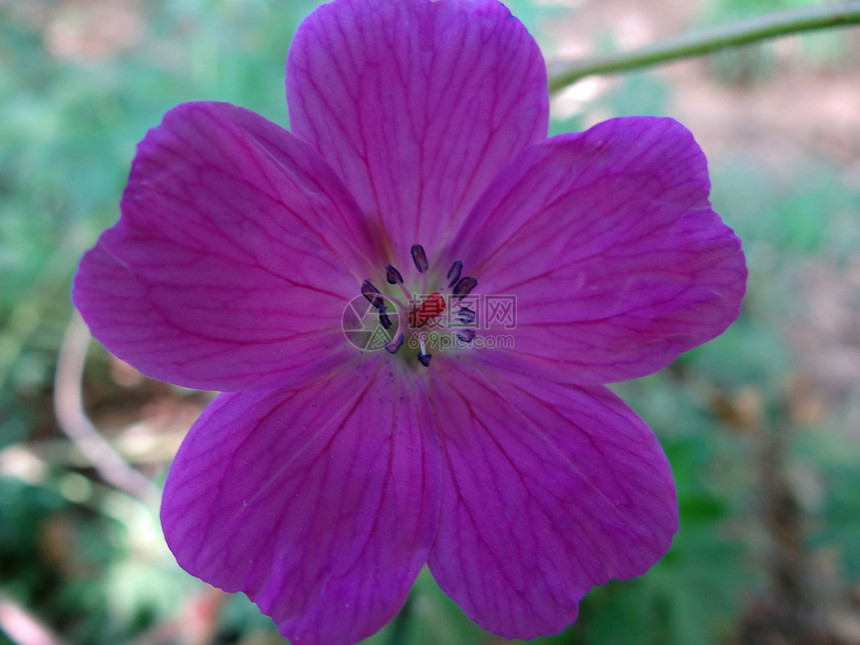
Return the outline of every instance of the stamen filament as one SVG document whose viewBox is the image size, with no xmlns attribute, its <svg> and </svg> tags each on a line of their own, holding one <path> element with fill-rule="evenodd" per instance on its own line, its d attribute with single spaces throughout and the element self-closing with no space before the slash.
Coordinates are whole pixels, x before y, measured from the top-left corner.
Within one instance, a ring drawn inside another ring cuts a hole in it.
<svg viewBox="0 0 860 645">
<path fill-rule="evenodd" d="M 405 298 L 405 302 L 408 303 L 412 300 L 412 296 L 407 289 L 403 283 L 399 283 L 399 287 Z M 395 300 L 400 307 L 406 308 L 402 304 Z"/>
</svg>

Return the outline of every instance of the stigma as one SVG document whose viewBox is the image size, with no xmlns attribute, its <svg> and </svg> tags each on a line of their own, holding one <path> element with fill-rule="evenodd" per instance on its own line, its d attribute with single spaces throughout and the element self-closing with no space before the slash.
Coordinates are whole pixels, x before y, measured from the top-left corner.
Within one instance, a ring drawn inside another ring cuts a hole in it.
<svg viewBox="0 0 860 645">
<path fill-rule="evenodd" d="M 410 310 L 408 316 L 410 327 L 417 329 L 422 327 L 434 320 L 440 317 L 446 308 L 445 298 L 439 292 L 435 292 L 427 297 L 423 302 L 416 307 Z"/>
</svg>

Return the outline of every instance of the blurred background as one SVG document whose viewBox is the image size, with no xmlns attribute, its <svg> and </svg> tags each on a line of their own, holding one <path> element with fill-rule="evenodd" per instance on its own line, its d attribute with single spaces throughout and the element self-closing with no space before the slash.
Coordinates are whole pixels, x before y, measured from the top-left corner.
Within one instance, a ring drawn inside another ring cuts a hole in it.
<svg viewBox="0 0 860 645">
<path fill-rule="evenodd" d="M 715 207 L 743 239 L 751 274 L 742 316 L 722 337 L 682 357 L 659 374 L 615 388 L 656 431 L 670 458 L 678 486 L 682 527 L 669 554 L 644 577 L 595 589 L 582 602 L 579 621 L 560 636 L 534 641 L 557 644 L 860 644 L 860 29 L 850 28 L 782 39 L 638 72 L 586 78 L 554 97 L 552 132 L 576 130 L 617 114 L 673 115 L 691 128 L 710 159 Z M 109 355 L 71 316 L 70 281 L 81 253 L 118 217 L 118 203 L 136 144 L 178 102 L 197 99 L 233 101 L 287 126 L 282 74 L 286 49 L 297 24 L 317 3 L 305 0 L 0 0 L 0 642 L 21 645 L 261 645 L 281 642 L 272 624 L 244 596 L 223 594 L 181 572 L 163 543 L 157 516 L 157 494 L 181 438 L 211 396 L 151 381 Z M 795 0 L 567 0 L 535 2 L 511 0 L 509 6 L 539 40 L 551 68 L 592 53 L 637 47 L 675 34 L 810 2 Z M 423 572 L 403 612 L 368 644 L 486 644 L 506 642 L 475 627 Z M 92 439 L 92 422 L 113 450 Z"/>
</svg>

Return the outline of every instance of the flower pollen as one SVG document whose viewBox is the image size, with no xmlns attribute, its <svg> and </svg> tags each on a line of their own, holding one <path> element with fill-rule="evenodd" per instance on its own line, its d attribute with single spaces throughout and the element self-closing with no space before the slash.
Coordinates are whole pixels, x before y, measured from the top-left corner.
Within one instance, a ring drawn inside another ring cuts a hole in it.
<svg viewBox="0 0 860 645">
<path fill-rule="evenodd" d="M 393 265 L 389 264 L 386 268 L 386 280 L 390 285 L 399 284 L 403 284 L 403 279 L 400 273 Z"/>
<path fill-rule="evenodd" d="M 428 270 L 429 265 L 424 248 L 420 245 L 416 244 L 411 247 L 411 254 L 416 267 L 420 273 L 424 273 Z"/>
<path fill-rule="evenodd" d="M 361 287 L 361 292 L 370 303 L 376 308 L 383 312 L 385 309 L 384 301 L 379 291 L 369 280 L 365 280 Z"/>
<path fill-rule="evenodd" d="M 463 265 L 462 261 L 456 260 L 452 265 L 448 272 L 446 278 L 448 281 L 448 286 L 451 287 L 455 285 L 460 278 Z"/>
<path fill-rule="evenodd" d="M 453 290 L 453 296 L 459 300 L 468 295 L 477 285 L 477 280 L 473 277 L 467 276 L 458 281 Z"/>
</svg>

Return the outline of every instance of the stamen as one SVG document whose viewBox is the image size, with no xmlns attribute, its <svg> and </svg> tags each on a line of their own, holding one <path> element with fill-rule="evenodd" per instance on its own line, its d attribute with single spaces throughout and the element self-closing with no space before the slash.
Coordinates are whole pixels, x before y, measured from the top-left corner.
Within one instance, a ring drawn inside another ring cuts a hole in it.
<svg viewBox="0 0 860 645">
<path fill-rule="evenodd" d="M 425 251 L 421 245 L 416 244 L 411 247 L 411 254 L 416 267 L 420 273 L 426 272 L 429 266 Z"/>
<path fill-rule="evenodd" d="M 383 311 L 385 307 L 384 300 L 380 292 L 372 284 L 369 280 L 365 280 L 362 284 L 361 288 L 361 292 L 365 297 L 374 307 Z"/>
<path fill-rule="evenodd" d="M 419 334 L 418 337 L 420 349 L 417 355 L 419 362 L 426 367 L 429 367 L 430 360 L 432 357 L 432 355 L 426 353 L 426 349 L 423 336 L 422 334 Z"/>
<path fill-rule="evenodd" d="M 458 281 L 451 294 L 456 298 L 460 299 L 468 295 L 477 284 L 477 280 L 473 277 L 467 276 Z"/>
<path fill-rule="evenodd" d="M 404 342 L 404 335 L 400 334 L 396 340 L 397 341 L 392 341 L 385 345 L 386 351 L 393 355 L 397 352 Z"/>
<path fill-rule="evenodd" d="M 392 323 L 389 317 L 386 312 L 384 306 L 379 312 L 379 317 L 380 323 L 383 328 L 387 330 L 391 328 Z"/>
<path fill-rule="evenodd" d="M 456 260 L 452 265 L 448 272 L 447 277 L 449 287 L 453 286 L 460 278 L 463 265 L 462 261 Z"/>
<path fill-rule="evenodd" d="M 398 270 L 392 265 L 388 264 L 386 268 L 386 279 L 388 283 L 392 285 L 397 284 L 402 284 L 403 280 L 402 276 Z"/>
<path fill-rule="evenodd" d="M 474 327 L 477 317 L 476 311 L 460 304 L 461 300 L 470 294 L 477 285 L 477 279 L 471 276 L 461 277 L 463 269 L 463 261 L 457 260 L 452 263 L 446 275 L 446 286 L 442 291 L 450 291 L 451 302 L 439 292 L 434 292 L 420 300 L 407 314 L 408 322 L 411 329 L 420 329 L 441 316 L 452 303 L 457 305 L 457 315 L 461 324 L 470 327 L 460 329 L 455 333 L 461 343 L 471 343 L 477 337 Z M 361 293 L 377 311 L 380 325 L 386 331 L 393 329 L 393 322 L 388 313 L 386 297 L 367 279 L 361 285 Z M 429 261 L 422 245 L 416 244 L 411 247 L 410 252 L 415 266 L 423 276 L 423 293 L 427 293 Z M 391 264 L 387 264 L 385 274 L 388 285 L 397 285 L 411 304 L 419 297 L 411 294 L 406 290 L 403 275 Z M 427 351 L 424 340 L 425 332 L 416 333 L 419 344 L 417 359 L 425 367 L 429 367 L 432 357 Z M 402 332 L 394 338 L 386 335 L 390 339 L 384 346 L 387 353 L 395 355 L 404 344 L 406 336 Z M 396 299 L 397 304 L 403 306 Z"/>
<path fill-rule="evenodd" d="M 458 315 L 460 322 L 464 324 L 473 324 L 476 319 L 476 312 L 468 307 L 461 307 L 459 310 Z"/>
<path fill-rule="evenodd" d="M 462 341 L 470 344 L 475 337 L 475 331 L 471 329 L 465 329 L 457 333 L 457 337 Z"/>
</svg>

